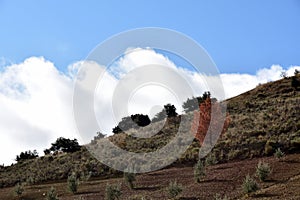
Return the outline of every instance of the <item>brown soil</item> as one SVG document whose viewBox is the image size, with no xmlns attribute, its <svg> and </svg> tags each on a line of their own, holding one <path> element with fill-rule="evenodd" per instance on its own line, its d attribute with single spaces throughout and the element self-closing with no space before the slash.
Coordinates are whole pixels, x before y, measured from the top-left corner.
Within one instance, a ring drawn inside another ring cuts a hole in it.
<svg viewBox="0 0 300 200">
<path fill-rule="evenodd" d="M 29 200 L 42 199 L 46 199 L 44 195 L 53 186 L 57 191 L 60 199 L 67 200 L 71 200 L 75 199 L 82 200 L 95 200 L 104 199 L 106 184 L 122 184 L 121 188 L 122 194 L 121 199 L 130 199 L 135 196 L 143 197 L 146 199 L 168 199 L 168 194 L 166 191 L 169 182 L 175 180 L 183 186 L 183 190 L 178 199 L 185 200 L 208 199 L 214 199 L 215 195 L 219 194 L 224 197 L 225 195 L 230 199 L 300 199 L 300 154 L 287 155 L 283 160 L 278 160 L 272 157 L 261 158 L 257 158 L 249 160 L 238 161 L 210 166 L 206 169 L 206 176 L 201 183 L 195 183 L 193 173 L 193 167 L 175 167 L 145 174 L 138 175 L 135 184 L 135 189 L 131 190 L 126 186 L 122 178 L 109 179 L 105 180 L 92 180 L 79 185 L 79 192 L 75 195 L 70 194 L 66 189 L 66 182 L 28 186 L 25 187 L 25 191 L 20 199 Z M 264 160 L 265 162 L 269 163 L 272 169 L 272 173 L 265 183 L 257 181 L 261 189 L 253 194 L 247 195 L 243 194 L 241 186 L 244 178 L 247 174 L 254 175 L 257 164 L 260 160 Z M 0 199 L 4 200 L 19 199 L 13 196 L 14 188 L 5 188 L 0 190 Z"/>
</svg>

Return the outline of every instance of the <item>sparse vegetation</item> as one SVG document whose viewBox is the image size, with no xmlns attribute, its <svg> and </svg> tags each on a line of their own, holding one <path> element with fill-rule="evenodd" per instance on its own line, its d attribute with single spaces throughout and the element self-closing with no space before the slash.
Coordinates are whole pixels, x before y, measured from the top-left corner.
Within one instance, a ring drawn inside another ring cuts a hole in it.
<svg viewBox="0 0 300 200">
<path fill-rule="evenodd" d="M 120 185 L 113 185 L 107 184 L 105 192 L 105 200 L 118 200 L 122 194 Z"/>
<path fill-rule="evenodd" d="M 262 181 L 266 181 L 266 180 L 269 176 L 271 172 L 271 169 L 268 163 L 263 162 L 259 161 L 259 162 L 256 169 L 256 174 L 258 178 Z"/>
<path fill-rule="evenodd" d="M 178 196 L 182 191 L 183 190 L 181 185 L 177 183 L 176 179 L 175 181 L 171 181 L 169 184 L 168 189 L 167 187 L 168 194 L 170 198 L 174 198 Z"/>
<path fill-rule="evenodd" d="M 194 167 L 194 177 L 196 182 L 199 183 L 201 183 L 199 182 L 203 179 L 201 178 L 204 177 L 206 175 L 205 170 L 205 166 L 203 161 L 199 160 L 198 161 Z"/>
<path fill-rule="evenodd" d="M 209 165 L 213 165 L 217 164 L 217 159 L 215 154 L 214 153 L 211 153 L 206 157 L 205 162 L 205 163 L 208 167 Z"/>
<path fill-rule="evenodd" d="M 14 192 L 17 197 L 19 197 L 23 194 L 24 190 L 24 188 L 23 184 L 19 183 L 17 183 L 14 189 Z"/>
<path fill-rule="evenodd" d="M 74 194 L 76 193 L 78 188 L 79 182 L 79 181 L 76 176 L 75 173 L 71 173 L 73 174 L 69 176 L 67 181 L 68 185 L 68 187 L 69 191 L 73 193 Z"/>
<path fill-rule="evenodd" d="M 277 159 L 281 159 L 284 155 L 284 154 L 279 147 L 278 150 L 277 148 L 274 154 L 274 155 Z"/>
<path fill-rule="evenodd" d="M 134 173 L 125 172 L 124 175 L 124 179 L 129 188 L 132 189 L 134 188 L 134 182 L 136 179 L 136 178 Z"/>
<path fill-rule="evenodd" d="M 46 199 L 49 200 L 59 200 L 58 196 L 54 187 L 51 187 L 51 188 L 47 193 Z"/>
<path fill-rule="evenodd" d="M 244 193 L 247 194 L 257 191 L 259 188 L 257 183 L 254 179 L 249 176 L 251 175 L 247 175 L 243 182 L 242 186 L 243 190 Z"/>
<path fill-rule="evenodd" d="M 272 83 L 262 84 L 249 92 L 227 100 L 227 111 L 230 115 L 230 123 L 227 130 L 219 139 L 213 150 L 202 163 L 202 170 L 196 171 L 196 164 L 194 168 L 184 166 L 196 162 L 201 144 L 196 139 L 187 150 L 171 167 L 150 175 L 142 176 L 146 181 L 139 179 L 140 188 L 131 191 L 125 188 L 122 195 L 122 199 L 136 196 L 137 200 L 145 197 L 149 194 L 135 195 L 142 188 L 158 196 L 162 188 L 166 188 L 169 181 L 180 177 L 180 181 L 189 183 L 186 177 L 194 181 L 190 176 L 194 171 L 196 181 L 201 182 L 205 175 L 207 180 L 200 184 L 192 184 L 191 188 L 195 191 L 194 197 L 208 199 L 214 198 L 212 191 L 206 187 L 208 195 L 195 190 L 203 185 L 215 186 L 223 181 L 223 176 L 216 178 L 216 174 L 225 171 L 229 174 L 224 175 L 224 189 L 231 190 L 231 184 L 240 191 L 241 181 L 240 177 L 246 177 L 246 173 L 256 169 L 258 178 L 267 174 L 262 167 L 257 166 L 258 158 L 273 155 L 280 158 L 286 153 L 285 162 L 277 162 L 271 157 L 264 158 L 274 173 L 264 179 L 270 181 L 260 184 L 264 187 L 279 181 L 293 177 L 288 174 L 284 174 L 285 166 L 296 174 L 293 167 L 299 165 L 294 161 L 299 160 L 300 144 L 299 130 L 300 126 L 299 120 L 300 100 L 299 90 L 291 84 L 293 77 L 288 77 Z M 98 180 L 114 177 L 121 181 L 122 173 L 103 165 L 93 158 L 85 147 L 81 147 L 77 152 L 65 152 L 61 149 L 56 151 L 46 151 L 46 155 L 35 159 L 26 159 L 11 166 L 0 166 L 0 187 L 13 187 L 18 182 L 27 183 L 35 185 L 26 188 L 26 192 L 22 197 L 30 196 L 28 190 L 33 191 L 35 186 L 45 182 L 62 182 L 58 180 L 67 180 L 70 172 L 75 172 L 78 179 L 85 181 L 80 188 L 81 197 L 86 199 L 87 193 L 98 189 L 89 190 L 86 185 L 93 187 L 94 180 L 101 184 L 101 192 L 92 194 L 103 199 L 106 183 L 114 183 L 116 179 L 103 182 Z M 152 152 L 166 145 L 177 133 L 182 115 L 174 116 L 166 119 L 164 126 L 160 121 L 150 124 L 142 129 L 130 129 L 126 134 L 122 132 L 106 138 L 125 150 L 133 152 Z M 134 134 L 150 132 L 161 126 L 158 133 L 149 138 L 136 138 Z M 99 133 L 93 140 L 89 147 L 97 147 L 104 135 Z M 218 196 L 226 200 L 226 193 L 230 198 L 239 199 L 235 188 L 234 191 L 229 193 L 221 191 L 223 196 Z M 59 190 L 60 198 L 71 195 L 64 191 Z M 207 166 L 216 162 L 223 164 L 219 171 L 219 166 Z M 242 165 L 246 170 L 241 172 L 234 168 Z M 68 188 L 68 182 L 58 183 L 63 188 Z M 121 164 L 126 166 L 129 161 L 124 158 Z M 159 181 L 160 185 L 151 178 L 161 177 Z M 188 172 L 178 169 L 179 165 L 188 170 Z M 49 188 L 43 188 L 44 198 Z M 251 168 L 241 163 L 251 163 Z M 239 177 L 234 176 L 230 173 L 239 173 Z M 185 114 L 192 117 L 193 112 Z M 169 170 L 175 170 L 166 176 Z M 286 158 L 295 156 L 292 160 Z M 203 118 L 208 122 L 209 117 Z M 273 167 L 274 163 L 279 166 Z M 184 143 L 184 138 L 180 141 Z M 178 173 L 173 176 L 173 172 Z M 162 194 L 164 199 L 166 194 Z M 299 73 L 296 78 L 299 79 Z M 163 162 L 163 159 L 157 161 Z"/>
</svg>

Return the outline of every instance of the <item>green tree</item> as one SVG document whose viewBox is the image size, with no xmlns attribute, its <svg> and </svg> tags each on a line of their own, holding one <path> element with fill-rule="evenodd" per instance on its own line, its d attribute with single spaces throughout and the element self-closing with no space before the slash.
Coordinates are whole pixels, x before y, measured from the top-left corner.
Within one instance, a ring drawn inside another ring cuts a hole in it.
<svg viewBox="0 0 300 200">
<path fill-rule="evenodd" d="M 32 151 L 28 150 L 30 151 L 21 152 L 20 155 L 17 155 L 15 160 L 18 162 L 22 160 L 24 160 L 33 159 L 38 157 L 38 154 L 36 150 Z"/>
<path fill-rule="evenodd" d="M 300 87 L 300 82 L 297 78 L 296 76 L 293 76 L 291 80 L 291 86 L 296 89 L 299 87 Z"/>
<path fill-rule="evenodd" d="M 192 97 L 191 99 L 189 98 L 184 102 L 182 106 L 185 112 L 186 113 L 197 110 L 199 109 L 199 105 L 206 100 L 206 99 L 211 97 L 211 96 L 210 92 L 204 92 L 202 96 L 198 97 Z"/>
<path fill-rule="evenodd" d="M 163 110 L 156 114 L 154 118 L 153 117 L 152 122 L 156 122 L 161 121 L 167 118 L 174 117 L 175 117 L 179 114 L 176 111 L 176 107 L 173 105 L 169 103 L 165 105 L 164 106 Z"/>
<path fill-rule="evenodd" d="M 57 139 L 56 142 L 51 144 L 52 145 L 50 149 L 50 151 L 56 152 L 55 151 L 72 152 L 80 151 L 81 147 L 78 142 L 77 139 L 73 139 L 73 140 L 61 137 Z"/>
<path fill-rule="evenodd" d="M 143 127 L 144 127 L 150 124 L 151 122 L 148 116 L 148 115 L 139 114 L 135 114 L 130 116 L 125 117 L 124 116 L 120 122 L 119 122 L 117 126 L 112 129 L 113 133 L 117 134 L 122 132 L 125 131 L 129 130 L 130 128 L 134 128 L 138 126 Z"/>
</svg>

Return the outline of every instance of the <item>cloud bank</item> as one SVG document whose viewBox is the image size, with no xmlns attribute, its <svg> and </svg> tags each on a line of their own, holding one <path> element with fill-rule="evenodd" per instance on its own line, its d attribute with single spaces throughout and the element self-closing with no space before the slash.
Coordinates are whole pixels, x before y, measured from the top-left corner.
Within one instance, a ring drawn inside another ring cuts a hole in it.
<svg viewBox="0 0 300 200">
<path fill-rule="evenodd" d="M 15 156 L 22 151 L 37 149 L 42 156 L 42 149 L 49 147 L 51 142 L 60 136 L 80 139 L 76 127 L 73 117 L 72 103 L 73 91 L 73 86 L 77 71 L 83 62 L 76 62 L 68 67 L 69 70 L 65 73 L 60 72 L 53 63 L 41 57 L 30 57 L 23 62 L 18 64 L 11 64 L 7 66 L 1 67 L 0 74 L 0 157 L 0 163 L 11 164 L 14 160 Z M 114 91 L 120 78 L 133 69 L 148 63 L 164 65 L 174 70 L 182 75 L 188 82 L 198 96 L 208 89 L 203 82 L 203 75 L 194 71 L 190 71 L 175 64 L 165 56 L 150 49 L 139 49 L 124 56 L 115 63 L 107 72 L 97 89 L 95 96 L 96 101 L 99 101 L 95 107 L 96 115 L 103 132 L 109 133 L 112 127 L 116 125 L 120 117 L 115 116 L 111 109 L 111 99 Z M 286 71 L 289 76 L 292 75 L 295 69 L 300 69 L 300 66 L 292 66 L 285 70 L 279 65 L 274 65 L 269 68 L 260 69 L 256 74 L 220 74 L 225 92 L 225 97 L 229 98 L 250 90 L 259 84 L 271 81 L 278 80 L 282 71 Z M 129 113 L 143 113 L 152 116 L 160 109 L 154 105 L 162 105 L 169 102 L 175 104 L 179 111 L 181 103 L 175 98 L 173 94 L 162 88 L 156 85 L 144 87 L 143 90 L 137 91 L 128 104 Z M 174 87 L 181 87 L 179 84 L 174 83 Z"/>
</svg>

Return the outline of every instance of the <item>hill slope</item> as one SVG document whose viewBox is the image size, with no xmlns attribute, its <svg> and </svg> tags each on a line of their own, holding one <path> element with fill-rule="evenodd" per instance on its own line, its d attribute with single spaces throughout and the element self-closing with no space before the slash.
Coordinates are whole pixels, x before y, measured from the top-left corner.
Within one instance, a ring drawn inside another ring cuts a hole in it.
<svg viewBox="0 0 300 200">
<path fill-rule="evenodd" d="M 295 153 L 300 152 L 300 87 L 296 88 L 292 86 L 292 78 L 286 78 L 278 81 L 260 85 L 254 89 L 238 96 L 227 100 L 228 109 L 231 119 L 231 123 L 225 135 L 220 138 L 212 153 L 216 158 L 218 162 L 226 162 L 233 159 L 242 159 L 272 155 L 276 149 L 280 147 L 285 153 Z M 92 157 L 86 149 L 82 147 L 82 150 L 71 154 L 52 155 L 39 158 L 18 163 L 12 166 L 0 168 L 0 187 L 14 186 L 19 181 L 34 184 L 44 182 L 64 180 L 73 172 L 76 172 L 78 176 L 86 176 L 86 174 L 91 173 L 92 177 L 117 177 L 122 174 L 102 164 Z M 123 133 L 112 136 L 109 139 L 122 148 L 131 151 L 139 151 L 147 152 L 152 151 L 163 146 L 176 134 L 180 117 L 168 119 L 168 121 L 160 132 L 150 139 L 135 139 Z M 181 165 L 186 166 L 197 161 L 200 144 L 195 140 L 182 157 L 171 166 Z M 299 74 L 296 79 L 300 82 Z"/>
</svg>

